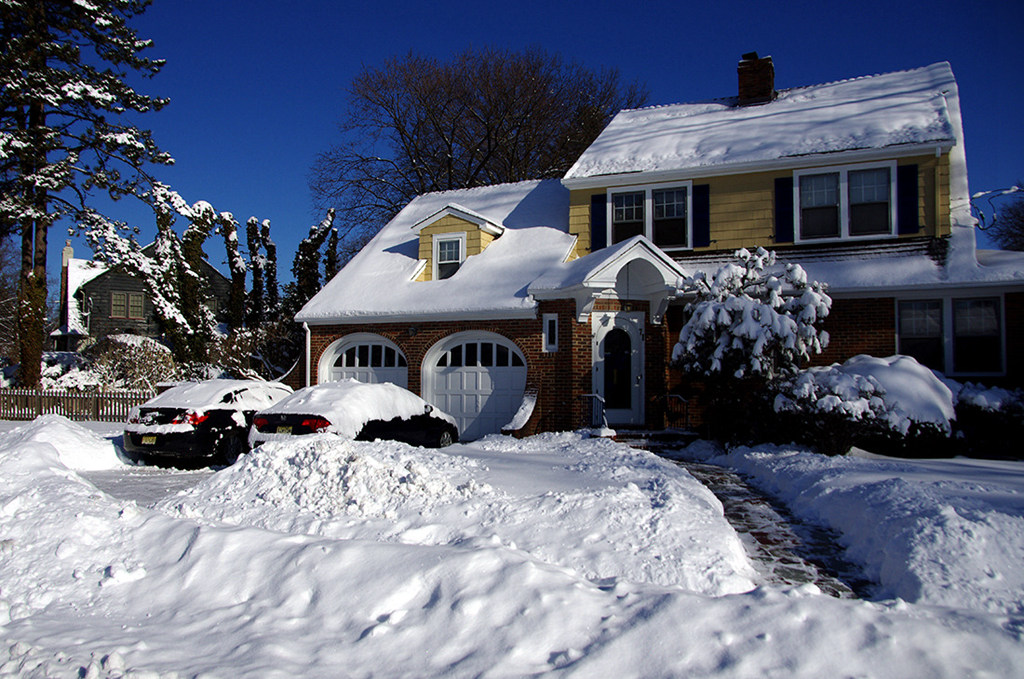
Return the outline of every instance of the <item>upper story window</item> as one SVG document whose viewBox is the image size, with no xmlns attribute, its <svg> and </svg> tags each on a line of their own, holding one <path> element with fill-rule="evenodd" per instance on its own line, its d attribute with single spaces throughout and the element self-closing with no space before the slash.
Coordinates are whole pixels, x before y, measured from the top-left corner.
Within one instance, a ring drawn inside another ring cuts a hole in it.
<svg viewBox="0 0 1024 679">
<path fill-rule="evenodd" d="M 638 235 L 643 235 L 662 248 L 692 248 L 692 211 L 690 205 L 691 183 L 686 182 L 678 185 L 646 187 L 627 191 L 609 190 L 610 201 L 609 242 L 614 244 Z"/>
<path fill-rule="evenodd" d="M 441 280 L 451 277 L 460 267 L 465 258 L 465 244 L 466 240 L 465 233 L 435 235 L 433 256 L 434 262 L 434 269 L 433 276 L 434 280 Z"/>
<path fill-rule="evenodd" d="M 144 295 L 140 292 L 120 292 L 116 291 L 111 293 L 111 297 L 110 318 L 144 319 Z"/>
<path fill-rule="evenodd" d="M 894 161 L 879 165 L 845 167 L 824 172 L 820 170 L 805 170 L 796 172 L 794 184 L 798 241 L 839 239 L 865 237 L 891 236 L 895 234 L 896 206 L 894 199 L 896 175 Z"/>
</svg>

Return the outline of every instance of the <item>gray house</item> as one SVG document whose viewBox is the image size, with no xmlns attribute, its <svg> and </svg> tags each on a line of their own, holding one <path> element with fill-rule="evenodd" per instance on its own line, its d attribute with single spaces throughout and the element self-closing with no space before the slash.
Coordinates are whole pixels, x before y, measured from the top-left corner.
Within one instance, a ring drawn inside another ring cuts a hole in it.
<svg viewBox="0 0 1024 679">
<path fill-rule="evenodd" d="M 99 339 L 113 334 L 130 334 L 158 338 L 163 333 L 142 280 L 122 270 L 89 260 L 76 258 L 68 240 L 62 252 L 59 326 L 50 334 L 52 349 L 75 352 L 87 338 Z M 230 281 L 207 262 L 203 262 L 201 274 L 208 283 L 208 297 L 206 301 L 220 321 L 226 319 Z"/>
</svg>

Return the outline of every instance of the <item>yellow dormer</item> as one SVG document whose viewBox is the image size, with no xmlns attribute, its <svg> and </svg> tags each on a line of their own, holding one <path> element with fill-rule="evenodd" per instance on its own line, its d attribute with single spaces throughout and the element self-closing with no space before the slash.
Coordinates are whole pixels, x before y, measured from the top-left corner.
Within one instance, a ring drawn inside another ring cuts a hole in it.
<svg viewBox="0 0 1024 679">
<path fill-rule="evenodd" d="M 479 254 L 496 238 L 504 232 L 504 227 L 473 211 L 455 204 L 449 204 L 444 208 L 415 224 L 411 227 L 419 230 L 419 258 L 425 264 L 416 280 L 421 281 L 438 280 L 450 277 L 455 273 L 467 257 Z"/>
</svg>

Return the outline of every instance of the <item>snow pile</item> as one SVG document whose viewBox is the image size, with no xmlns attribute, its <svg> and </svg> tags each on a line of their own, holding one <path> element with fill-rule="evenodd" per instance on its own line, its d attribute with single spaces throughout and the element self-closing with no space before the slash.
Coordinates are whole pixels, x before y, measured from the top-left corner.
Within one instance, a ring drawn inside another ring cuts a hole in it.
<svg viewBox="0 0 1024 679">
<path fill-rule="evenodd" d="M 913 424 L 931 424 L 948 434 L 951 428 L 950 421 L 955 419 L 952 391 L 934 373 L 911 357 L 898 355 L 885 358 L 858 355 L 841 364 L 806 369 L 791 380 L 781 383 L 774 404 L 775 412 L 789 411 L 840 414 L 852 420 L 882 422 L 890 430 L 906 435 Z"/>
<path fill-rule="evenodd" d="M 1004 616 L 1003 624 L 1018 636 L 1024 631 L 1024 507 L 1024 463 L 963 459 L 906 461 L 869 455 L 830 457 L 778 447 L 740 447 L 713 461 L 736 468 L 762 488 L 783 500 L 798 516 L 840 532 L 848 559 L 863 566 L 867 578 L 880 584 L 878 597 L 988 612 Z M 695 444 L 682 454 L 706 458 L 709 448 Z"/>
<path fill-rule="evenodd" d="M 148 510 L 103 494 L 61 463 L 58 448 L 80 445 L 70 434 L 55 444 L 38 440 L 53 422 L 36 422 L 0 438 L 0 674 L 28 677 L 231 677 L 444 676 L 789 677 L 805 679 L 827 676 L 906 677 L 1014 676 L 1024 662 L 1019 630 L 1000 628 L 1006 616 L 889 601 L 877 603 L 829 598 L 812 587 L 761 587 L 738 593 L 705 594 L 684 586 L 640 583 L 625 575 L 591 580 L 583 570 L 538 556 L 540 543 L 556 556 L 588 549 L 616 564 L 643 563 L 662 573 L 680 570 L 736 581 L 732 560 L 715 560 L 705 548 L 737 541 L 704 489 L 677 466 L 611 442 L 557 434 L 518 442 L 497 437 L 443 451 L 416 450 L 396 444 L 332 442 L 365 456 L 437 458 L 420 480 L 443 476 L 458 490 L 457 479 L 475 478 L 480 486 L 463 497 L 447 495 L 422 517 L 396 503 L 396 518 L 373 520 L 390 528 L 395 540 L 375 539 L 360 527 L 369 522 L 349 513 L 319 524 L 350 528 L 353 539 L 255 528 L 259 515 L 241 493 L 233 500 L 237 521 L 231 524 Z M 450 530 L 479 536 L 440 544 L 436 537 Z M 644 538 L 659 531 L 676 539 L 653 544 Z M 503 493 L 509 498 L 485 513 L 489 498 Z M 979 499 L 998 486 L 982 483 Z M 232 467 L 213 476 L 232 478 Z M 842 476 L 823 490 L 842 486 Z"/>
<path fill-rule="evenodd" d="M 435 452 L 391 442 L 355 442 L 326 435 L 271 441 L 187 493 L 164 502 L 163 510 L 185 517 L 339 538 L 436 545 L 498 544 L 525 551 L 541 561 L 569 568 L 589 579 L 620 578 L 682 587 L 714 595 L 750 590 L 754 575 L 737 539 L 724 521 L 720 504 L 706 489 L 671 464 L 609 441 L 589 441 L 576 434 L 538 436 L 522 441 L 490 436 L 473 448 L 454 446 Z"/>
<path fill-rule="evenodd" d="M 47 444 L 55 450 L 59 464 L 73 470 L 96 470 L 117 468 L 125 464 L 118 453 L 119 449 L 109 440 L 90 431 L 83 426 L 58 415 L 45 415 L 4 435 L 6 444 L 16 448 L 21 445 L 36 444 Z"/>
</svg>

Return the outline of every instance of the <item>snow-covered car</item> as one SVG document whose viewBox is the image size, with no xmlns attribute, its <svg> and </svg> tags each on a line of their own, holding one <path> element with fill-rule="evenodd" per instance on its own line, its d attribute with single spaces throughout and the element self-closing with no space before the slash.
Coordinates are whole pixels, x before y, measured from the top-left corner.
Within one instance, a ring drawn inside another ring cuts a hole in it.
<svg viewBox="0 0 1024 679">
<path fill-rule="evenodd" d="M 268 440 L 315 434 L 333 434 L 344 438 L 365 441 L 394 440 L 425 447 L 445 447 L 458 441 L 459 433 L 454 418 L 437 409 L 412 392 L 390 383 L 371 384 L 345 379 L 296 390 L 291 396 L 256 414 L 248 441 L 252 448 Z"/>
<path fill-rule="evenodd" d="M 280 383 L 252 380 L 215 379 L 201 382 L 188 382 L 172 387 L 131 411 L 124 430 L 124 448 L 129 455 L 149 462 L 214 459 L 231 463 L 247 450 L 247 435 L 254 416 L 257 412 L 282 400 L 292 393 L 292 388 Z"/>
</svg>

